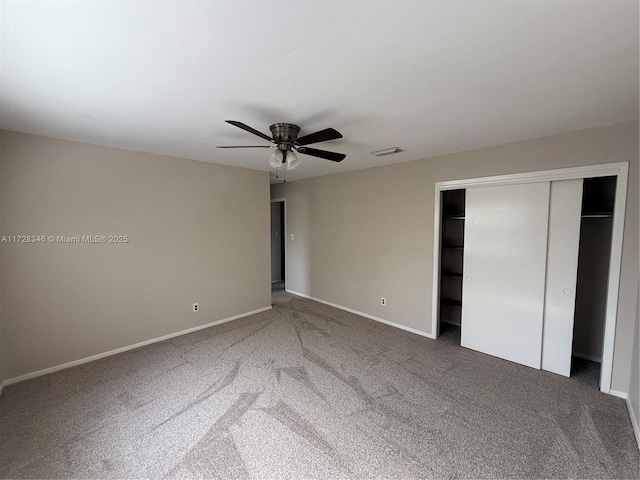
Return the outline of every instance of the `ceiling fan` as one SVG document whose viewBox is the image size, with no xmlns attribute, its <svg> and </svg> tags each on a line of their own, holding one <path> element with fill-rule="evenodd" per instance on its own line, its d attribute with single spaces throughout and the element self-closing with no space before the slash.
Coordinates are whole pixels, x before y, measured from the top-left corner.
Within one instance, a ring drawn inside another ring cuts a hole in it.
<svg viewBox="0 0 640 480">
<path fill-rule="evenodd" d="M 216 148 L 275 148 L 269 160 L 269 164 L 276 169 L 285 163 L 287 170 L 296 168 L 300 163 L 295 152 L 312 156 L 340 163 L 347 155 L 308 147 L 305 145 L 342 138 L 341 134 L 333 128 L 328 128 L 299 138 L 300 126 L 288 123 L 275 123 L 270 126 L 272 138 L 265 134 L 241 122 L 226 119 L 226 122 L 269 141 L 272 145 L 221 146 Z"/>
</svg>

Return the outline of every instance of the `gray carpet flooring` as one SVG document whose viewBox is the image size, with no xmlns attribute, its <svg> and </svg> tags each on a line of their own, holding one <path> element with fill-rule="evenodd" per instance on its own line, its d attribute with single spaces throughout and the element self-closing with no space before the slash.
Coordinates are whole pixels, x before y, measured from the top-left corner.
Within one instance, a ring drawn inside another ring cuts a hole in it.
<svg viewBox="0 0 640 480">
<path fill-rule="evenodd" d="M 459 347 L 458 331 L 450 330 L 434 341 L 302 298 L 275 292 L 273 310 L 7 387 L 0 399 L 0 476 L 8 478 L 431 478 L 639 478 L 639 453 L 624 401 L 598 392 L 592 369 L 584 368 L 570 379 L 531 369 Z"/>
</svg>

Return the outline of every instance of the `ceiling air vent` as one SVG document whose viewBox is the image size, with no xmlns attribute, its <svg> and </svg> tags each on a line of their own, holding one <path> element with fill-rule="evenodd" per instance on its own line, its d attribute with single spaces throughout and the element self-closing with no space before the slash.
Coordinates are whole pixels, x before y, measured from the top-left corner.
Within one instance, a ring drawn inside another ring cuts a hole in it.
<svg viewBox="0 0 640 480">
<path fill-rule="evenodd" d="M 398 147 L 391 147 L 389 148 L 388 148 L 371 152 L 372 155 L 377 156 L 383 156 L 398 153 L 403 151 Z"/>
</svg>

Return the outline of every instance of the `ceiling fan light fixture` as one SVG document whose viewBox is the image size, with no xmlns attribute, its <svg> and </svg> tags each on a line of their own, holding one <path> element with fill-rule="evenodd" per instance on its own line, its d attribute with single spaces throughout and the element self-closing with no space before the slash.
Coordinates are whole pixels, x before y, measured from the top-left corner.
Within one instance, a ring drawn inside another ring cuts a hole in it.
<svg viewBox="0 0 640 480">
<path fill-rule="evenodd" d="M 284 158 L 283 152 L 278 148 L 276 148 L 274 152 L 272 154 L 269 159 L 269 164 L 274 168 L 278 168 L 282 165 Z"/>
<path fill-rule="evenodd" d="M 286 169 L 288 170 L 292 170 L 299 166 L 301 162 L 300 161 L 297 156 L 294 150 L 290 150 L 287 152 L 287 156 Z"/>
<path fill-rule="evenodd" d="M 372 155 L 377 156 L 384 156 L 386 155 L 398 153 L 402 151 L 399 147 L 392 147 L 388 148 L 371 152 Z"/>
</svg>

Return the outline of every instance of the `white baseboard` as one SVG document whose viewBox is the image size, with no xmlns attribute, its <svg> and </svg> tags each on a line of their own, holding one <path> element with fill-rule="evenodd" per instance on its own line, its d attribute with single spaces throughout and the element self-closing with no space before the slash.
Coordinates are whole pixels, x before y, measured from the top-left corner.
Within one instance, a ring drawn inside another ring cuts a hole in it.
<svg viewBox="0 0 640 480">
<path fill-rule="evenodd" d="M 319 302 L 363 317 L 379 322 L 422 336 L 432 339 L 436 338 L 431 334 L 387 320 L 371 315 L 346 307 L 330 302 L 317 298 L 287 289 L 286 292 L 298 296 Z"/>
<path fill-rule="evenodd" d="M 628 393 L 610 389 L 609 393 L 610 395 L 623 399 L 627 400 L 628 398 Z"/>
<path fill-rule="evenodd" d="M 41 376 L 58 371 L 90 362 L 127 351 L 163 341 L 176 337 L 232 321 L 241 318 L 272 309 L 272 305 L 227 318 L 177 332 L 116 349 L 76 360 L 23 375 L 5 380 L 0 384 L 0 396 L 3 388 L 9 385 Z"/>
<path fill-rule="evenodd" d="M 638 419 L 635 415 L 632 406 L 631 402 L 627 393 L 615 390 L 610 390 L 609 393 L 611 395 L 625 400 L 628 410 L 636 440 L 639 450 L 640 448 L 640 427 Z"/>
<path fill-rule="evenodd" d="M 631 420 L 633 429 L 638 447 L 640 450 L 640 424 L 639 419 L 635 416 L 630 399 L 628 397 L 626 400 L 627 406 Z"/>
</svg>

